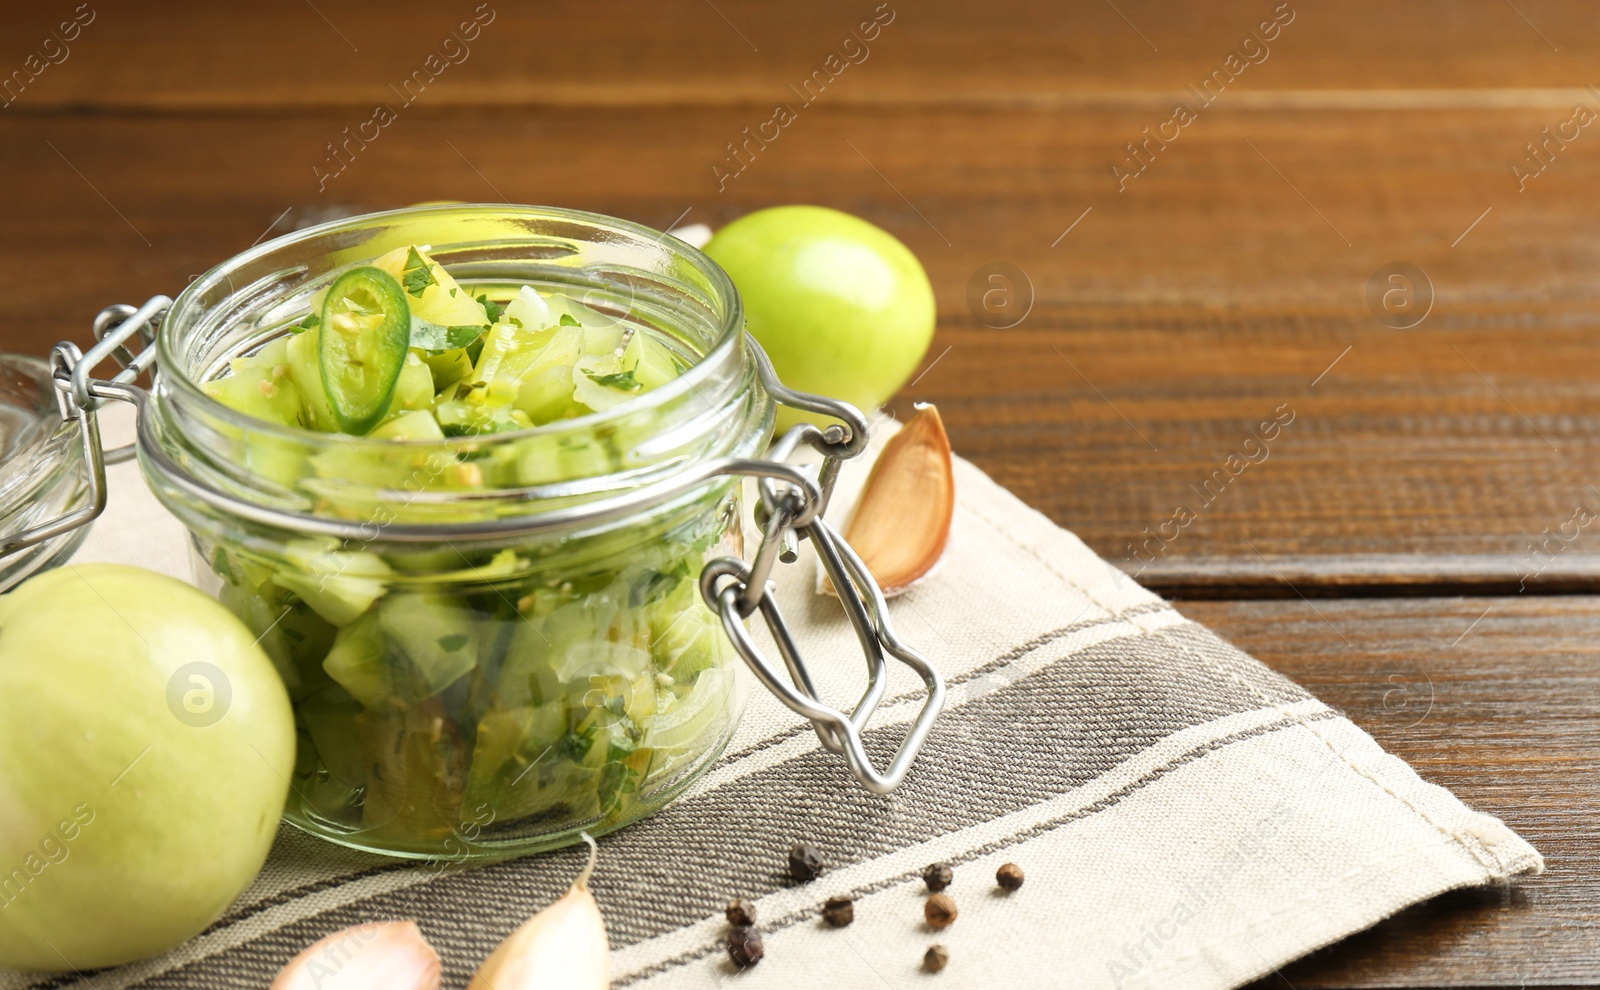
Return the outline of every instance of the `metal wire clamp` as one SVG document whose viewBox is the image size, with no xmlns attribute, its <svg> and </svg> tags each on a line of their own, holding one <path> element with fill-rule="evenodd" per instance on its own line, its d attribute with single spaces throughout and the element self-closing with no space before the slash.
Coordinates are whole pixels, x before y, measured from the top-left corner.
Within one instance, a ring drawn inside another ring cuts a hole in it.
<svg viewBox="0 0 1600 990">
<path fill-rule="evenodd" d="M 136 449 L 133 443 L 106 451 L 102 445 L 96 412 L 106 398 L 134 401 L 134 381 L 154 364 L 156 349 L 153 345 L 159 323 L 172 302 L 167 296 L 155 296 L 138 309 L 124 303 L 104 309 L 94 320 L 94 332 L 98 342 L 85 354 L 71 341 L 60 342 L 51 350 L 50 365 L 58 412 L 65 423 L 76 420 L 87 479 L 86 498 L 82 504 L 58 516 L 16 533 L 0 543 L 0 557 L 12 554 L 93 522 L 105 510 L 107 497 L 105 466 L 133 458 Z M 92 370 L 109 357 L 121 368 L 111 380 L 91 378 Z M 126 345 L 135 336 L 142 346 L 137 353 Z"/>
<path fill-rule="evenodd" d="M 770 456 L 775 462 L 785 463 L 804 442 L 823 455 L 818 484 L 811 491 L 764 476 L 758 483 L 761 493 L 756 515 L 764 534 L 751 563 L 725 556 L 706 563 L 699 584 L 706 603 L 717 612 L 731 641 L 759 681 L 787 707 L 811 721 L 824 748 L 843 757 L 855 777 L 872 793 L 887 794 L 903 780 L 944 704 L 945 688 L 941 674 L 918 652 L 898 638 L 890 622 L 884 595 L 863 561 L 823 517 L 842 462 L 867 448 L 866 419 L 850 404 L 790 390 L 779 381 L 766 355 L 753 340 L 749 340 L 764 388 L 781 404 L 833 417 L 843 422 L 822 430 L 811 424 L 796 425 L 775 444 Z M 849 714 L 821 702 L 767 580 L 776 561 L 793 562 L 799 539 L 810 540 L 852 626 L 867 663 L 868 686 Z M 911 668 L 922 679 L 926 692 L 922 708 L 902 739 L 887 769 L 879 772 L 864 749 L 862 736 L 887 687 L 886 652 Z M 742 621 L 759 610 L 772 635 L 788 674 L 787 679 L 763 656 Z"/>
</svg>

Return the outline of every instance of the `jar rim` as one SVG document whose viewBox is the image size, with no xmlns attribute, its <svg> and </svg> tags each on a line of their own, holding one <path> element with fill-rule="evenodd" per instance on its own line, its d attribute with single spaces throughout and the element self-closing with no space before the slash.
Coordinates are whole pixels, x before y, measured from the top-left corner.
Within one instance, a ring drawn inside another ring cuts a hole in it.
<svg viewBox="0 0 1600 990">
<path fill-rule="evenodd" d="M 607 409 L 576 417 L 492 435 L 496 441 L 513 441 L 580 429 L 590 429 L 672 403 L 699 388 L 742 342 L 744 317 L 740 297 L 727 273 L 699 249 L 674 237 L 671 246 L 664 243 L 671 235 L 636 222 L 587 211 L 566 208 L 496 203 L 464 203 L 405 207 L 330 220 L 265 241 L 227 259 L 189 283 L 165 314 L 156 342 L 158 367 L 163 371 L 164 384 L 181 392 L 183 401 L 197 403 L 206 414 L 257 433 L 305 442 L 310 438 L 327 437 L 362 450 L 449 448 L 462 439 L 420 440 L 334 434 L 259 419 L 232 408 L 210 396 L 190 374 L 176 351 L 173 327 L 183 322 L 176 318 L 201 305 L 198 300 L 224 282 L 231 284 L 231 273 L 277 251 L 343 231 L 351 231 L 387 220 L 407 221 L 452 214 L 471 214 L 571 220 L 644 238 L 669 248 L 706 278 L 717 295 L 727 303 L 710 347 L 676 378 Z"/>
</svg>

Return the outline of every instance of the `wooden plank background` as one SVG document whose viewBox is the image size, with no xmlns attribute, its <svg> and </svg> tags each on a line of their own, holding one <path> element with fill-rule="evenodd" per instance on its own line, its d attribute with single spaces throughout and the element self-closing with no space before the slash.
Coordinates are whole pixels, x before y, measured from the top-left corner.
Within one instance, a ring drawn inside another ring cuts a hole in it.
<svg viewBox="0 0 1600 990">
<path fill-rule="evenodd" d="M 1529 147 L 1586 109 L 1600 118 L 1600 20 L 1589 3 L 1524 0 L 1311 3 L 1006 0 L 1000 3 L 716 0 L 528 4 L 273 0 L 260 4 L 88 2 L 66 44 L 49 40 L 74 3 L 0 4 L 0 349 L 41 353 L 63 336 L 83 340 L 102 306 L 168 292 L 258 240 L 333 216 L 440 198 L 561 204 L 646 222 L 720 224 L 767 204 L 813 201 L 882 224 L 921 256 L 936 286 L 940 329 L 921 371 L 893 405 L 937 401 L 958 451 L 1149 585 L 1194 600 L 1185 609 L 1330 701 L 1431 777 L 1521 829 L 1549 856 L 1552 872 L 1510 893 L 1443 897 L 1261 983 L 1302 987 L 1600 985 L 1594 811 L 1598 804 L 1594 655 L 1600 581 L 1600 518 L 1600 418 L 1600 202 L 1600 132 L 1589 126 L 1532 160 Z M 1235 54 L 1254 60 L 1131 180 L 1128 150 Z M 1404 330 L 1382 324 L 1369 301 L 1369 282 L 1396 261 L 1420 267 L 1433 294 L 1425 320 Z M 1010 319 L 969 303 L 970 285 L 998 261 L 1020 268 Z M 728 181 L 728 148 L 784 104 L 799 107 L 796 119 Z M 384 103 L 396 118 L 340 168 L 328 152 Z M 852 61 L 808 104 L 795 91 L 833 56 Z M 1415 723 L 1390 675 L 1433 691 L 1434 707 Z M 1263 449 L 1251 433 L 1276 413 L 1294 417 Z M 402 85 L 433 56 L 433 80 L 407 103 Z M 845 38 L 876 14 L 886 21 L 864 47 Z M 1244 38 L 1274 15 L 1285 22 L 1260 46 Z M 451 34 L 475 16 L 488 21 L 464 45 Z M 1194 518 L 1153 537 L 1184 506 Z M 1232 475 L 1229 456 L 1258 459 Z"/>
<path fill-rule="evenodd" d="M 1108 166 L 1235 51 L 1271 4 L 904 4 L 849 67 L 723 190 L 711 166 L 728 166 L 726 148 L 822 66 L 873 8 L 846 4 L 683 3 L 504 7 L 408 107 L 395 91 L 447 42 L 469 5 L 103 5 L 55 63 L 0 112 L 6 292 L 0 340 L 32 352 L 82 329 L 102 304 L 167 292 L 261 236 L 336 213 L 438 198 L 556 203 L 667 225 L 679 216 L 714 225 L 771 202 L 822 202 L 870 217 L 904 239 L 927 263 L 939 297 L 941 329 L 926 373 L 904 397 L 941 403 L 958 447 L 1022 496 L 1157 587 L 1194 593 L 1318 586 L 1436 590 L 1435 575 L 1451 572 L 1485 590 L 1519 589 L 1526 573 L 1561 591 L 1596 587 L 1600 564 L 1583 536 L 1545 562 L 1530 553 L 1582 505 L 1600 509 L 1586 466 L 1593 456 L 1595 270 L 1600 258 L 1589 196 L 1600 161 L 1582 133 L 1521 190 L 1507 165 L 1581 103 L 1600 109 L 1589 87 L 1600 27 L 1584 4 L 1301 4 L 1248 68 L 1123 190 Z M 1380 326 L 1365 302 L 1368 278 L 1394 260 L 1419 265 L 1435 288 L 1432 312 L 1410 331 Z M 968 280 L 994 260 L 1018 265 L 1032 286 L 1032 310 L 1018 327 L 995 331 L 968 307 Z M 1264 416 L 1286 402 L 1297 418 L 1269 454 L 1202 508 L 1197 494 Z M 72 8 L 45 4 L 10 13 L 0 66 L 21 66 Z M 330 181 L 327 148 L 382 102 L 398 115 Z M 1169 542 L 1151 536 L 1185 504 L 1198 516 Z"/>
</svg>

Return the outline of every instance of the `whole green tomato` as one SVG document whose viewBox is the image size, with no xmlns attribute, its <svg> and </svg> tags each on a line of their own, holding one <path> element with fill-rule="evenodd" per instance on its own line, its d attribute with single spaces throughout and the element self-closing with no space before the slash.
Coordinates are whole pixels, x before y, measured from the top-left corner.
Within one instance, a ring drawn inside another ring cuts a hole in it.
<svg viewBox="0 0 1600 990">
<path fill-rule="evenodd" d="M 184 583 L 137 568 L 108 565 L 69 565 L 32 578 L 0 599 L 0 969 L 85 970 L 130 962 L 164 952 L 200 932 L 226 909 L 260 870 L 276 831 L 294 764 L 294 723 L 285 688 L 251 632 L 220 604 Z"/>
<path fill-rule="evenodd" d="M 842 399 L 867 412 L 884 402 L 904 384 L 926 354 L 935 326 L 935 299 L 927 274 L 913 253 L 891 234 L 864 220 L 826 207 L 799 205 L 763 209 L 740 218 L 717 232 L 703 250 L 730 275 L 742 299 L 748 330 L 765 349 L 782 381 L 792 388 Z M 780 407 L 779 429 L 812 416 Z"/>
</svg>

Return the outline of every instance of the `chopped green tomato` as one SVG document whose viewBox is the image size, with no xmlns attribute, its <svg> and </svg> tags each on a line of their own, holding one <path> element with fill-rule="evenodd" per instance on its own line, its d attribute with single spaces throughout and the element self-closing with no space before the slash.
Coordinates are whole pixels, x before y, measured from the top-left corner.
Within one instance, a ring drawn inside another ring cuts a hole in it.
<svg viewBox="0 0 1600 990">
<path fill-rule="evenodd" d="M 311 739 L 320 763 L 336 785 L 347 790 L 364 782 L 366 773 L 362 767 L 356 728 L 361 709 L 360 704 L 337 685 L 330 684 L 296 704 L 296 713 Z"/>
<path fill-rule="evenodd" d="M 473 436 L 526 429 L 533 424 L 526 414 L 518 410 L 503 406 L 488 406 L 461 400 L 440 401 L 436 406 L 436 417 L 446 436 Z"/>
<path fill-rule="evenodd" d="M 333 416 L 344 431 L 363 435 L 383 418 L 407 362 L 410 333 L 410 312 L 399 284 L 380 268 L 365 266 L 351 269 L 332 284 L 323 302 L 317 365 Z"/>
<path fill-rule="evenodd" d="M 521 329 L 509 324 L 502 324 L 492 330 L 462 398 L 479 405 L 494 406 L 510 405 L 526 414 L 532 423 L 546 423 L 565 415 L 572 402 L 571 366 L 582 354 L 582 333 L 574 328 Z"/>
<path fill-rule="evenodd" d="M 618 405 L 642 391 L 643 386 L 637 377 L 638 365 L 642 352 L 632 347 L 631 337 L 619 327 L 595 329 L 585 327 L 583 331 L 585 353 L 575 364 L 572 375 L 574 398 L 591 409 L 602 410 Z"/>
<path fill-rule="evenodd" d="M 638 384 L 633 378 L 633 369 L 599 374 L 586 370 L 581 365 L 573 369 L 572 379 L 573 395 L 576 400 L 591 409 L 602 411 L 625 402 L 638 391 Z"/>
<path fill-rule="evenodd" d="M 554 325 L 550 306 L 536 290 L 529 286 L 524 286 L 519 289 L 517 297 L 504 308 L 503 320 L 521 328 L 538 329 Z"/>
<path fill-rule="evenodd" d="M 533 423 L 548 423 L 564 417 L 573 400 L 573 368 L 566 365 L 555 365 L 532 372 L 522 377 L 514 403 L 515 407 L 525 413 Z"/>
<path fill-rule="evenodd" d="M 453 386 L 469 376 L 473 369 L 473 360 L 469 358 L 466 348 L 432 353 L 424 352 L 420 355 L 432 372 L 435 389 L 441 392 L 451 391 Z"/>
<path fill-rule="evenodd" d="M 390 836 L 404 841 L 437 843 L 453 835 L 465 819 L 461 808 L 469 752 L 457 723 L 447 715 L 439 698 L 416 705 L 387 705 L 380 709 L 367 709 L 358 718 L 366 780 L 361 807 L 362 826 L 378 836 Z"/>
<path fill-rule="evenodd" d="M 560 360 L 565 355 L 572 351 L 577 343 L 576 332 L 563 329 L 518 327 L 513 324 L 499 324 L 490 330 L 471 377 L 474 387 L 470 396 L 461 396 L 475 401 L 508 404 L 513 401 L 520 381 L 527 375 Z"/>
<path fill-rule="evenodd" d="M 547 331 L 548 335 L 541 340 L 542 348 L 534 359 L 527 366 L 527 371 L 535 373 L 551 367 L 569 367 L 574 365 L 583 357 L 583 333 L 579 329 L 567 327 L 558 327 Z"/>
<path fill-rule="evenodd" d="M 647 608 L 651 632 L 651 647 L 656 666 L 679 682 L 689 684 L 704 671 L 728 663 L 732 655 L 719 618 L 702 603 L 694 581 L 680 577 L 670 592 Z"/>
<path fill-rule="evenodd" d="M 644 333 L 635 333 L 624 351 L 622 363 L 633 370 L 633 374 L 643 390 L 655 389 L 680 376 L 685 369 L 666 346 Z"/>
<path fill-rule="evenodd" d="M 619 336 L 624 328 L 618 318 L 602 313 L 571 296 L 561 296 L 551 300 L 552 313 L 565 317 L 559 320 L 560 325 L 577 325 L 593 331 L 608 331 Z"/>
<path fill-rule="evenodd" d="M 402 491 L 416 491 L 454 479 L 454 473 L 464 466 L 447 453 L 419 444 L 410 447 L 397 444 L 391 447 L 380 445 L 333 445 L 312 455 L 309 459 L 311 470 L 301 485 L 308 491 L 336 497 L 339 491 L 353 484 L 379 489 L 398 489 Z M 427 410 L 400 413 L 379 427 L 369 436 L 380 439 L 436 441 L 445 437 Z M 375 526 L 387 517 L 374 506 L 365 515 Z"/>
<path fill-rule="evenodd" d="M 542 706 L 529 705 L 491 711 L 479 722 L 467 789 L 468 806 L 486 805 L 497 809 L 507 819 L 540 813 L 568 799 L 567 788 L 552 786 L 556 772 L 572 773 L 568 747 L 558 745 L 568 737 L 568 715 L 564 698 Z"/>
<path fill-rule="evenodd" d="M 704 671 L 694 681 L 690 694 L 669 711 L 648 720 L 642 746 L 674 753 L 692 748 L 703 736 L 712 721 L 721 715 L 733 684 L 731 672 L 713 667 Z"/>
<path fill-rule="evenodd" d="M 309 329 L 289 339 L 286 351 L 290 372 L 286 382 L 300 399 L 303 412 L 303 422 L 308 428 L 324 432 L 338 432 L 339 428 L 323 384 L 319 361 L 321 329 Z"/>
<path fill-rule="evenodd" d="M 396 593 L 385 598 L 378 607 L 379 626 L 387 640 L 408 660 L 415 679 L 416 698 L 428 697 L 443 690 L 475 667 L 477 654 L 476 614 L 465 602 L 442 595 L 419 593 Z"/>
<path fill-rule="evenodd" d="M 435 391 L 431 367 L 414 351 L 407 354 L 395 387 L 390 405 L 385 409 L 385 418 L 409 411 L 431 409 Z"/>
<path fill-rule="evenodd" d="M 268 343 L 252 356 L 230 362 L 231 373 L 225 377 L 206 382 L 202 388 L 207 394 L 233 409 L 264 421 L 287 426 L 299 426 L 301 414 L 301 403 L 290 377 L 288 358 L 289 338 L 281 337 Z"/>
<path fill-rule="evenodd" d="M 371 708 L 382 707 L 395 693 L 391 667 L 385 662 L 384 643 L 376 611 L 369 611 L 339 630 L 321 665 L 327 675 L 364 706 Z"/>
<path fill-rule="evenodd" d="M 369 435 L 375 438 L 418 441 L 443 440 L 445 436 L 432 412 L 425 408 L 401 413 L 390 419 Z"/>
<path fill-rule="evenodd" d="M 405 287 L 406 297 L 412 316 L 418 320 L 441 327 L 488 327 L 491 323 L 485 308 L 440 265 L 429 256 L 425 246 L 410 246 L 392 251 L 373 261 L 372 265 L 386 272 Z"/>
<path fill-rule="evenodd" d="M 592 326 L 584 325 L 583 330 L 583 352 L 590 357 L 620 360 L 629 341 L 627 329 L 619 324 L 613 323 L 601 326 Z"/>
<path fill-rule="evenodd" d="M 335 626 L 349 625 L 387 591 L 385 579 L 393 572 L 380 556 L 368 552 L 338 550 L 318 540 L 305 540 L 288 543 L 283 551 L 288 566 L 274 576 L 275 583 L 299 596 L 319 615 Z"/>
<path fill-rule="evenodd" d="M 252 356 L 230 362 L 231 374 L 202 384 L 203 392 L 236 411 L 274 426 L 300 427 L 308 414 L 295 384 L 288 358 L 290 338 L 280 337 L 269 343 Z M 305 473 L 303 449 L 293 441 L 261 431 L 223 427 L 221 431 L 235 441 L 234 456 L 254 472 L 287 488 L 293 486 Z"/>
</svg>

